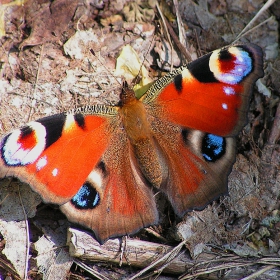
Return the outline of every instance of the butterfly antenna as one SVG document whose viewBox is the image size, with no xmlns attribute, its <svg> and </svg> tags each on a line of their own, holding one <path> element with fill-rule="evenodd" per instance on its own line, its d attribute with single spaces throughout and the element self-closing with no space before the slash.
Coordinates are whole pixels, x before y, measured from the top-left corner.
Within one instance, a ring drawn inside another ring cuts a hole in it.
<svg viewBox="0 0 280 280">
<path fill-rule="evenodd" d="M 136 76 L 133 84 L 132 87 L 133 88 L 140 76 L 141 71 L 147 56 L 150 50 L 151 50 L 152 44 L 154 42 L 155 34 L 154 32 L 152 39 L 146 52 L 144 56 L 144 58 L 141 64 L 137 75 Z"/>
<path fill-rule="evenodd" d="M 108 68 L 100 59 L 96 54 L 93 49 L 90 49 L 91 54 L 95 57 L 104 68 L 107 72 L 111 74 L 111 75 L 116 81 L 121 87 L 122 85 L 115 76 L 109 68 L 108 70 Z M 89 62 L 93 69 L 93 66 L 90 60 L 89 61 Z"/>
</svg>

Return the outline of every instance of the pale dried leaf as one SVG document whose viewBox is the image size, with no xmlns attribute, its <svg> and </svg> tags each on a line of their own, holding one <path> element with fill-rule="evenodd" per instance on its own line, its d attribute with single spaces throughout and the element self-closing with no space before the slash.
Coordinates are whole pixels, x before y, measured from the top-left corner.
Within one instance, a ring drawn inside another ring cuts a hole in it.
<svg viewBox="0 0 280 280">
<path fill-rule="evenodd" d="M 75 59 L 82 59 L 85 57 L 85 53 L 89 51 L 87 48 L 88 44 L 90 43 L 94 44 L 98 44 L 100 38 L 91 30 L 93 29 L 88 29 L 90 30 L 82 31 L 77 31 L 64 45 L 64 50 L 66 54 Z"/>
<path fill-rule="evenodd" d="M 13 265 L 20 276 L 23 277 L 25 269 L 28 244 L 28 236 L 27 231 L 24 210 L 28 218 L 34 217 L 37 205 L 41 203 L 41 200 L 38 194 L 34 193 L 26 184 L 19 184 L 22 186 L 18 187 L 19 183 L 13 184 L 7 179 L 1 181 L 0 186 L 1 187 L 0 198 L 1 209 L 0 216 L 0 231 L 6 242 L 3 252 Z M 23 206 L 21 203 L 22 199 Z"/>
<path fill-rule="evenodd" d="M 21 278 L 25 277 L 24 276 L 26 263 L 29 260 L 26 260 L 27 248 L 27 241 L 26 222 L 24 221 L 17 222 L 13 221 L 8 222 L 1 220 L 0 223 L 0 231 L 3 236 L 5 240 L 5 248 L 2 252 L 13 265 L 16 271 Z"/>
<path fill-rule="evenodd" d="M 44 275 L 44 279 L 49 280 L 55 280 L 66 279 L 67 274 L 68 274 L 73 261 L 68 252 L 65 248 L 56 249 L 56 244 L 48 239 L 44 235 L 35 243 L 35 247 L 38 252 L 38 255 L 36 259 L 38 264 L 39 270 Z"/>
</svg>

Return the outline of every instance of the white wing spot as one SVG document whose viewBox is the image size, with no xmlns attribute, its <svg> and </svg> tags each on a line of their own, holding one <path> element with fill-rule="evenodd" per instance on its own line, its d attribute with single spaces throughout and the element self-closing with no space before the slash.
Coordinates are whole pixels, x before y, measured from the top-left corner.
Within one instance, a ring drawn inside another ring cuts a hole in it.
<svg viewBox="0 0 280 280">
<path fill-rule="evenodd" d="M 40 171 L 45 165 L 46 167 L 47 161 L 47 157 L 45 156 L 43 157 L 42 157 L 37 161 L 36 166 L 37 171 Z"/>
<path fill-rule="evenodd" d="M 225 94 L 227 95 L 231 95 L 235 94 L 234 88 L 230 87 L 224 87 L 223 89 Z"/>
<path fill-rule="evenodd" d="M 55 178 L 56 177 L 58 173 L 58 169 L 56 168 L 52 170 L 52 174 Z"/>
<path fill-rule="evenodd" d="M 228 109 L 228 105 L 224 103 L 222 103 L 222 108 L 226 110 Z"/>
</svg>

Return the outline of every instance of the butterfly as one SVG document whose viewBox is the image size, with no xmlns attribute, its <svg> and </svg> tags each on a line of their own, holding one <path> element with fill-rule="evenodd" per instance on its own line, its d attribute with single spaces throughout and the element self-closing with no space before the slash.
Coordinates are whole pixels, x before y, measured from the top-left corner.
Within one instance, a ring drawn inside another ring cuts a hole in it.
<svg viewBox="0 0 280 280">
<path fill-rule="evenodd" d="M 140 229 L 160 222 L 154 193 L 159 191 L 165 194 L 177 215 L 182 218 L 190 210 L 202 210 L 211 202 L 227 192 L 227 178 L 235 161 L 236 145 L 236 136 L 246 123 L 251 90 L 256 80 L 263 76 L 263 55 L 260 47 L 252 44 L 241 44 L 216 50 L 194 61 L 171 72 L 159 79 L 138 99 L 132 89 L 124 82 L 117 105 L 89 105 L 33 121 L 5 136 L 0 143 L 0 177 L 14 176 L 30 185 L 34 191 L 38 192 L 46 203 L 58 204 L 70 221 L 77 223 L 93 230 L 97 239 L 102 243 L 109 238 L 135 233 Z"/>
</svg>

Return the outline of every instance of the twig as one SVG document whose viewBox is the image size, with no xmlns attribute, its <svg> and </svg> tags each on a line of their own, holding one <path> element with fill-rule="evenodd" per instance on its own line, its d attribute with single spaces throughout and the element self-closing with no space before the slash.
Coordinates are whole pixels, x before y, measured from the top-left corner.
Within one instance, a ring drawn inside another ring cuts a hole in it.
<svg viewBox="0 0 280 280">
<path fill-rule="evenodd" d="M 38 67 L 38 71 L 37 71 L 35 84 L 33 92 L 33 97 L 30 99 L 33 100 L 31 101 L 35 100 L 35 96 L 37 89 L 38 81 L 41 67 L 42 63 L 42 55 L 44 48 L 44 44 L 42 44 L 40 52 Z M 31 106 L 28 116 L 28 119 L 26 120 L 30 121 L 31 113 L 32 113 L 32 109 L 33 107 Z M 31 103 L 32 106 L 32 101 Z"/>
<path fill-rule="evenodd" d="M 255 272 L 248 276 L 241 279 L 239 280 L 251 280 L 256 279 L 257 276 L 259 276 L 265 272 L 272 269 L 278 267 L 274 265 L 269 265 Z"/>
<path fill-rule="evenodd" d="M 133 280 L 136 279 L 149 270 L 153 268 L 157 265 L 163 262 L 168 262 L 170 263 L 178 254 L 181 250 L 184 245 L 185 245 L 185 241 L 183 241 L 178 245 L 177 245 L 174 249 L 167 253 L 162 257 L 159 259 L 155 261 L 150 265 L 145 268 L 138 273 L 133 276 L 134 277 L 129 278 L 129 280 Z"/>
<path fill-rule="evenodd" d="M 268 144 L 274 144 L 279 140 L 280 136 L 280 103 L 277 108 L 273 124 L 269 137 L 268 142 Z"/>
<path fill-rule="evenodd" d="M 171 64 L 170 68 L 172 72 L 173 66 L 173 44 L 172 44 L 170 36 L 168 31 L 167 22 L 165 19 L 165 16 L 164 16 L 158 3 L 159 2 L 156 2 L 156 6 L 161 18 L 162 18 L 162 20 L 167 38 L 168 41 L 171 49 Z"/>
<path fill-rule="evenodd" d="M 26 225 L 26 261 L 25 266 L 24 279 L 27 280 L 28 278 L 28 268 L 29 252 L 30 247 L 29 234 L 29 227 L 27 218 L 27 214 L 26 214 L 23 202 L 20 191 L 20 188 L 18 188 L 19 190 L 19 196 L 20 202 L 22 206 L 24 218 Z"/>
<path fill-rule="evenodd" d="M 76 259 L 74 262 L 79 266 L 92 275 L 98 279 L 103 280 L 111 280 L 105 276 L 101 274 L 97 271 L 94 270 L 82 262 Z"/>
<path fill-rule="evenodd" d="M 246 26 L 239 34 L 236 38 L 237 39 L 233 42 L 235 42 L 240 39 L 241 36 L 244 36 L 245 33 L 253 24 L 260 16 L 263 12 L 267 10 L 276 0 L 268 0 L 264 5 L 258 12 L 254 17 Z"/>
<path fill-rule="evenodd" d="M 185 31 L 181 16 L 179 9 L 179 7 L 178 0 L 173 0 L 175 10 L 176 14 L 177 22 L 178 26 L 179 40 L 181 44 L 185 47 L 186 47 L 186 38 Z"/>
<path fill-rule="evenodd" d="M 256 29 L 257 29 L 269 21 L 273 19 L 273 16 L 271 16 L 271 17 L 262 22 L 251 29 L 247 31 L 246 32 L 241 34 L 241 32 L 238 36 L 240 37 L 238 37 L 234 40 L 232 44 L 236 43 L 239 39 L 240 41 L 240 38 L 245 36 L 250 33 Z"/>
</svg>

